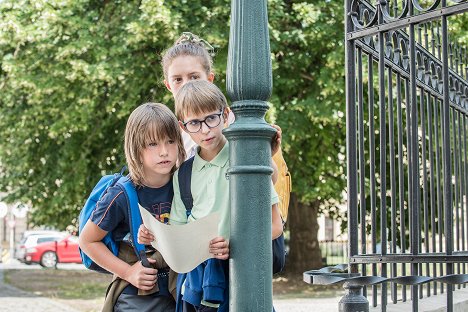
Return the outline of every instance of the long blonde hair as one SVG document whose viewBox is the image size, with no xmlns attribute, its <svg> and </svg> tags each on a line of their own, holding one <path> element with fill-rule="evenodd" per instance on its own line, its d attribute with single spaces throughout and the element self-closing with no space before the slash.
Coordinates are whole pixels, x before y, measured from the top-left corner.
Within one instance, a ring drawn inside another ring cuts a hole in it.
<svg viewBox="0 0 468 312">
<path fill-rule="evenodd" d="M 145 103 L 136 108 L 130 115 L 126 125 L 124 143 L 124 147 L 127 164 L 129 169 L 130 177 L 134 184 L 139 186 L 143 185 L 144 176 L 143 167 L 141 159 L 142 151 L 149 143 L 162 141 L 168 138 L 176 142 L 178 149 L 178 163 L 182 163 L 185 159 L 185 151 L 183 145 L 180 129 L 177 119 L 169 108 L 163 104 L 157 103 Z M 175 165 L 171 172 L 173 172 L 177 169 Z"/>
</svg>

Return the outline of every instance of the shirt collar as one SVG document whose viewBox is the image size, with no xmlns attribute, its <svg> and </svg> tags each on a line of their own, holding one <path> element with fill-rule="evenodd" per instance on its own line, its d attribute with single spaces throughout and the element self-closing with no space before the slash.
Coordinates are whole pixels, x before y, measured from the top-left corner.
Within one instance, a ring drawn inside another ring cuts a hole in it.
<svg viewBox="0 0 468 312">
<path fill-rule="evenodd" d="M 200 171 L 205 168 L 205 166 L 209 165 L 213 165 L 219 167 L 223 167 L 228 163 L 229 157 L 229 142 L 226 142 L 224 146 L 220 152 L 216 155 L 216 157 L 209 162 L 203 159 L 199 156 L 200 147 L 197 147 L 197 151 L 195 155 L 193 166 L 196 170 Z"/>
</svg>

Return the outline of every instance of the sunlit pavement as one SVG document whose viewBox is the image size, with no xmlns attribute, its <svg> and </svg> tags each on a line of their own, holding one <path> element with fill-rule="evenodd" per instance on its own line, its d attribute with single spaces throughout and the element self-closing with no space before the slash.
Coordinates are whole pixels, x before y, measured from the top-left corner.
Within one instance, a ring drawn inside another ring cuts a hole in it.
<svg viewBox="0 0 468 312">
<path fill-rule="evenodd" d="M 338 303 L 341 298 L 315 298 L 313 299 L 294 299 L 278 300 L 274 300 L 274 305 L 276 312 L 311 312 L 309 311 L 318 312 L 331 312 L 338 311 Z"/>
<path fill-rule="evenodd" d="M 27 265 L 20 262 L 15 259 L 10 259 L 0 264 L 0 311 L 5 312 L 17 312 L 21 311 L 34 312 L 81 312 L 79 311 L 47 298 L 37 296 L 23 291 L 3 283 L 3 269 L 40 269 L 41 267 L 35 264 Z M 290 299 L 274 300 L 274 305 L 276 312 L 329 312 L 338 311 L 338 303 L 340 298 L 317 298 L 315 299 Z M 82 264 L 58 264 L 58 269 L 70 270 L 85 269 Z"/>
</svg>

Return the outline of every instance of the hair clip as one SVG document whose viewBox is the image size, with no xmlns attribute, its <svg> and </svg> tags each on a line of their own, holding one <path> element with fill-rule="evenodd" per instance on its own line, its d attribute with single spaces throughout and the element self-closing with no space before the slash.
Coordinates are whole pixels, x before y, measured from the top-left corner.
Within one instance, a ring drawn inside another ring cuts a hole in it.
<svg viewBox="0 0 468 312">
<path fill-rule="evenodd" d="M 176 44 L 182 44 L 188 42 L 202 45 L 210 54 L 214 54 L 214 47 L 205 40 L 190 32 L 183 32 Z"/>
</svg>

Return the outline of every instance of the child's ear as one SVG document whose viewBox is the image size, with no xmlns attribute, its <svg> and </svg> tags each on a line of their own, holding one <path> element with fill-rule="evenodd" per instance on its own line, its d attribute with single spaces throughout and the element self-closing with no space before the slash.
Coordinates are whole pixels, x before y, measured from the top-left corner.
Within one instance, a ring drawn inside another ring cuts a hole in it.
<svg viewBox="0 0 468 312">
<path fill-rule="evenodd" d="M 182 121 L 179 120 L 178 122 L 181 129 L 185 132 L 189 134 L 190 134 L 185 128 L 182 122 Z"/>
<path fill-rule="evenodd" d="M 223 112 L 224 122 L 225 124 L 228 123 L 228 119 L 230 112 L 230 108 L 228 107 L 226 107 Z"/>
<path fill-rule="evenodd" d="M 167 89 L 172 93 L 171 87 L 170 86 L 167 80 L 164 79 L 164 83 Z"/>
<path fill-rule="evenodd" d="M 208 81 L 213 82 L 215 77 L 215 76 L 213 72 L 210 72 L 208 76 Z"/>
</svg>

